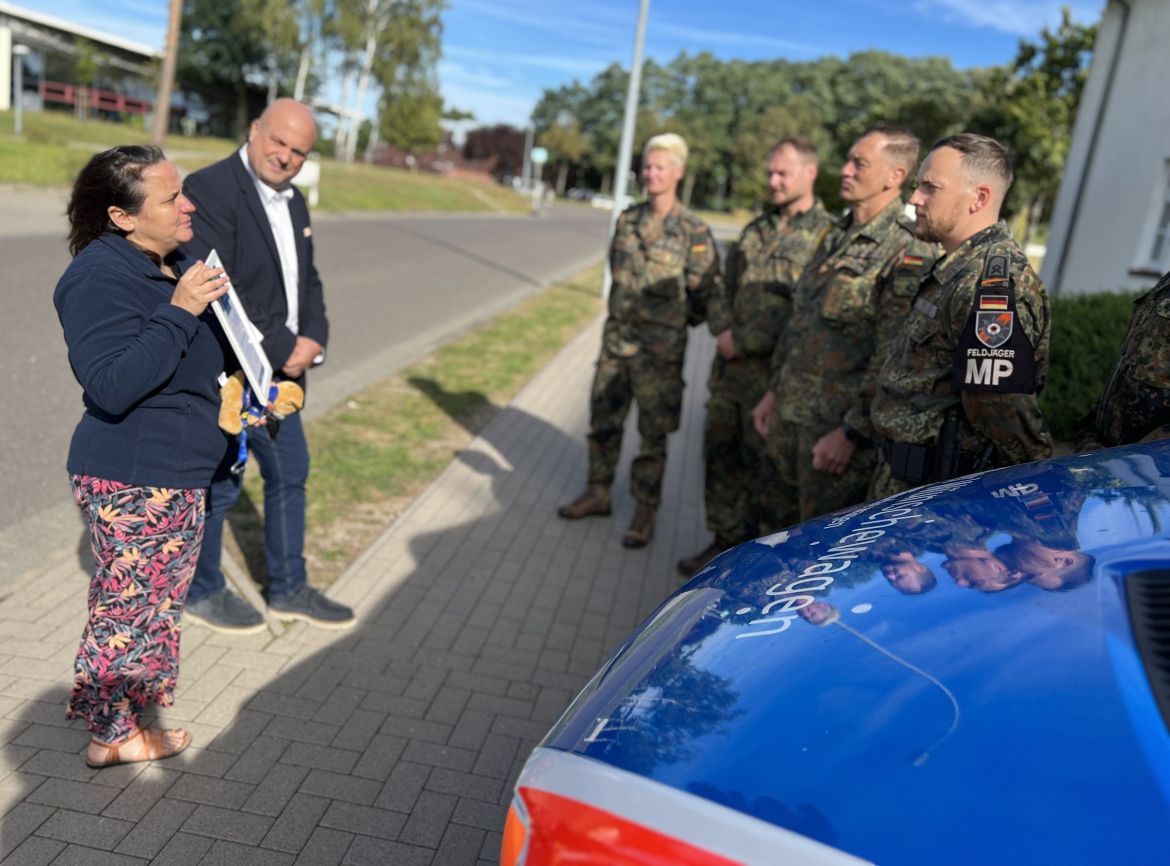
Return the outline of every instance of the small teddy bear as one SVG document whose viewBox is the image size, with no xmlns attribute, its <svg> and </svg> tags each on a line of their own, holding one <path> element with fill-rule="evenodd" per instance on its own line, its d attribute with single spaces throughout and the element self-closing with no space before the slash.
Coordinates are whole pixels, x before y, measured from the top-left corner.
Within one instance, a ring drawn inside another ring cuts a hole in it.
<svg viewBox="0 0 1170 866">
<path fill-rule="evenodd" d="M 245 406 L 245 377 L 243 371 L 238 371 L 225 381 L 220 390 L 221 402 L 218 423 L 221 429 L 232 435 L 238 435 L 246 423 L 250 426 L 256 426 L 269 418 L 278 421 L 302 409 L 304 402 L 304 391 L 299 385 L 291 381 L 274 382 L 270 389 L 268 405 L 260 412 L 255 404 Z"/>
</svg>

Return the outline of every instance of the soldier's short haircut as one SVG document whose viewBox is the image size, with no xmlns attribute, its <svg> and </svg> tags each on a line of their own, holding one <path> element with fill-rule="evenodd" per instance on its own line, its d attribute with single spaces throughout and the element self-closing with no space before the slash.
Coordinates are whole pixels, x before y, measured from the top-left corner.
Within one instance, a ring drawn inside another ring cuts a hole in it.
<svg viewBox="0 0 1170 866">
<path fill-rule="evenodd" d="M 817 145 L 808 137 L 801 135 L 792 135 L 783 137 L 777 140 L 769 152 L 769 157 L 785 146 L 793 148 L 802 158 L 807 163 L 818 163 L 819 155 Z"/>
<path fill-rule="evenodd" d="M 886 140 L 884 151 L 890 161 L 896 166 L 904 168 L 908 177 L 914 173 L 917 165 L 921 144 L 920 140 L 908 129 L 899 125 L 883 124 L 869 128 L 862 134 L 861 138 L 875 134 L 882 135 Z"/>
<path fill-rule="evenodd" d="M 960 164 L 972 181 L 995 181 L 1000 187 L 1000 192 L 1006 194 L 1014 179 L 1012 159 L 1006 147 L 996 140 L 986 136 L 970 133 L 962 133 L 943 138 L 933 144 L 930 152 L 946 147 L 957 151 L 960 155 Z"/>
<path fill-rule="evenodd" d="M 685 168 L 688 154 L 688 147 L 684 138 L 680 135 L 668 132 L 652 136 L 646 143 L 643 150 L 643 157 L 654 151 L 665 151 L 673 157 L 681 168 Z"/>
</svg>

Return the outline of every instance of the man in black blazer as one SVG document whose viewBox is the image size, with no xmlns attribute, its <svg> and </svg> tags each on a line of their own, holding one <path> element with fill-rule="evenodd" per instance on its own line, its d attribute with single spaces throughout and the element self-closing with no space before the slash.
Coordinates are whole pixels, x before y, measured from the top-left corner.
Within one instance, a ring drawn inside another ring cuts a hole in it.
<svg viewBox="0 0 1170 866">
<path fill-rule="evenodd" d="M 263 336 L 262 346 L 277 377 L 295 380 L 304 385 L 306 369 L 323 360 L 328 331 L 321 281 L 314 265 L 312 231 L 304 197 L 291 183 L 317 139 L 317 128 L 310 109 L 291 99 L 278 99 L 252 124 L 247 144 L 227 158 L 187 177 L 184 193 L 195 203 L 194 240 L 185 246 L 188 253 L 201 259 L 215 248 L 249 318 Z M 266 594 L 269 609 L 282 618 L 299 619 L 324 627 L 349 627 L 355 622 L 352 610 L 328 599 L 308 583 L 303 553 L 305 518 L 305 486 L 309 472 L 309 456 L 300 415 L 295 413 L 271 428 L 249 428 L 246 444 L 259 465 L 264 482 L 265 516 L 265 557 L 268 575 Z M 185 615 L 218 631 L 246 633 L 264 629 L 263 616 L 227 588 L 220 568 L 224 518 L 239 495 L 241 476 L 227 473 L 211 485 L 202 551 L 189 592 Z"/>
</svg>

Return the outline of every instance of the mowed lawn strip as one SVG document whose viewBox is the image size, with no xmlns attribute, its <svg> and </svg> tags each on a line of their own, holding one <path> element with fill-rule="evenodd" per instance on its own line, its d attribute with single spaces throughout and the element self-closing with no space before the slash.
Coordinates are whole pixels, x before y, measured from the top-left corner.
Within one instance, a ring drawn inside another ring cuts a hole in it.
<svg viewBox="0 0 1170 866">
<path fill-rule="evenodd" d="M 308 493 L 306 554 L 311 582 L 327 587 L 457 455 L 500 409 L 601 311 L 600 287 L 602 270 L 600 264 L 532 298 L 306 424 L 312 462 Z M 240 502 L 231 514 L 229 550 L 257 577 L 263 572 L 260 514 L 263 498 L 258 468 L 250 465 Z"/>
<path fill-rule="evenodd" d="M 498 184 L 362 163 L 345 163 L 322 158 L 319 211 L 411 211 L 525 213 L 531 205 L 525 197 Z M 0 111 L 0 182 L 59 188 L 70 188 L 78 172 L 94 153 L 116 145 L 148 144 L 149 135 L 140 122 L 115 123 L 94 119 L 83 121 L 58 111 L 23 112 L 21 137 L 14 136 L 14 114 Z M 219 160 L 238 149 L 240 143 L 229 139 L 169 135 L 163 151 L 186 174 Z"/>
</svg>

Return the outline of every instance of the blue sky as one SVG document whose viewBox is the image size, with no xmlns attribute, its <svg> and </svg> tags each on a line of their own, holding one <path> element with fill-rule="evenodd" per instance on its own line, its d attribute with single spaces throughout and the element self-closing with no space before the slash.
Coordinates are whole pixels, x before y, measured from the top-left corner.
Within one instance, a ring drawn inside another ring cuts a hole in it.
<svg viewBox="0 0 1170 866">
<path fill-rule="evenodd" d="M 722 58 L 805 60 L 875 48 L 913 56 L 944 55 L 962 68 L 1000 63 L 1013 58 L 1020 37 L 1035 37 L 1044 25 L 1056 26 L 1062 5 L 1068 5 L 1079 22 L 1096 22 L 1106 0 L 717 0 L 651 0 L 646 46 L 646 55 L 666 64 L 682 50 L 695 53 L 706 50 Z M 543 90 L 579 80 L 585 83 L 610 63 L 630 64 L 639 0 L 561 0 L 449 0 L 444 19 L 443 57 L 439 67 L 440 86 L 448 105 L 473 112 L 479 123 L 503 122 L 523 125 Z M 167 0 L 10 0 L 18 6 L 109 32 L 144 44 L 161 47 L 166 24 Z"/>
</svg>

